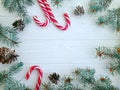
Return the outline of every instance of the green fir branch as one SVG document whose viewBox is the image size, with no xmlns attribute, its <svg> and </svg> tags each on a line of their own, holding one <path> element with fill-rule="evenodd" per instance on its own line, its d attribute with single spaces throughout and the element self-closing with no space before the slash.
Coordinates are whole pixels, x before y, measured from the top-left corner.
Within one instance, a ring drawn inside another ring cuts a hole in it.
<svg viewBox="0 0 120 90">
<path fill-rule="evenodd" d="M 73 90 L 74 87 L 72 83 L 64 83 L 60 85 L 59 86 L 56 90 Z"/>
<path fill-rule="evenodd" d="M 98 79 L 95 79 L 95 69 L 89 69 L 91 68 L 83 69 L 79 68 L 75 70 L 74 71 L 71 75 L 67 76 L 69 75 L 67 75 L 63 77 L 59 80 L 58 78 L 55 77 L 59 75 L 58 74 L 54 75 L 56 74 L 50 74 L 49 78 L 50 77 L 51 77 L 47 83 L 43 83 L 41 89 L 44 90 L 118 90 L 118 88 L 114 87 L 112 84 L 112 82 L 108 76 L 103 76 Z M 52 81 L 54 80 L 58 80 L 57 82 L 59 83 L 56 84 Z"/>
<path fill-rule="evenodd" d="M 42 83 L 42 87 L 41 90 L 55 90 L 55 88 L 52 83 L 48 82 L 46 83 Z"/>
<path fill-rule="evenodd" d="M 25 87 L 25 85 L 20 83 L 21 82 L 14 80 L 16 79 L 10 78 L 12 79 L 9 79 L 6 81 L 4 90 L 26 90 Z"/>
<path fill-rule="evenodd" d="M 16 29 L 9 27 L 3 27 L 1 24 L 0 26 L 0 40 L 7 45 L 12 47 L 13 46 L 17 45 L 19 43 L 18 40 L 17 36 L 18 32 Z"/>
<path fill-rule="evenodd" d="M 113 48 L 101 47 L 96 48 L 96 52 L 97 56 L 103 59 L 107 59 L 108 58 L 112 60 L 109 62 L 109 70 L 112 74 L 116 73 L 120 74 L 120 45 L 114 47 Z"/>
<path fill-rule="evenodd" d="M 9 68 L 8 73 L 9 75 L 13 75 L 18 72 L 21 71 L 21 66 L 22 68 L 23 64 L 21 61 L 20 63 L 18 63 L 14 65 Z"/>
<path fill-rule="evenodd" d="M 5 70 L 1 72 L 0 73 L 0 85 L 4 85 L 4 89 L 2 90 L 26 90 L 26 89 L 25 85 L 14 79 L 12 76 L 20 71 L 22 66 L 24 65 L 22 64 L 24 63 L 20 62 L 16 64 L 15 64 L 8 69 L 9 70 Z M 28 88 L 28 90 L 29 90 L 29 89 Z"/>
<path fill-rule="evenodd" d="M 110 3 L 111 5 L 112 0 L 91 0 L 89 4 L 89 11 L 92 13 L 96 13 L 96 12 L 104 10 L 108 7 L 109 7 Z"/>
<path fill-rule="evenodd" d="M 29 6 L 33 5 L 33 1 L 31 0 L 3 0 L 2 3 L 5 8 L 10 12 L 13 13 L 14 12 L 18 13 L 18 15 L 22 17 L 24 21 L 25 24 L 28 24 L 30 22 L 30 18 L 27 11 L 26 6 L 29 5 Z"/>
<path fill-rule="evenodd" d="M 118 9 L 108 10 L 108 11 L 106 15 L 102 16 L 99 17 L 97 23 L 100 25 L 107 25 L 111 27 L 112 29 L 113 30 L 119 32 L 120 32 L 120 8 L 116 8 Z"/>
<path fill-rule="evenodd" d="M 75 74 L 77 79 L 83 83 L 88 84 L 86 83 L 90 84 L 88 83 L 94 83 L 95 79 L 94 80 L 95 69 L 91 69 L 87 68 L 88 69 L 78 69 L 73 73 Z"/>
<path fill-rule="evenodd" d="M 113 86 L 111 81 L 109 77 L 107 76 L 101 78 L 95 82 L 92 88 L 92 90 L 118 90 L 118 88 L 116 88 Z"/>
<path fill-rule="evenodd" d="M 64 0 L 51 0 L 51 2 L 53 6 L 57 6 L 57 8 L 60 6 L 62 6 Z"/>
</svg>

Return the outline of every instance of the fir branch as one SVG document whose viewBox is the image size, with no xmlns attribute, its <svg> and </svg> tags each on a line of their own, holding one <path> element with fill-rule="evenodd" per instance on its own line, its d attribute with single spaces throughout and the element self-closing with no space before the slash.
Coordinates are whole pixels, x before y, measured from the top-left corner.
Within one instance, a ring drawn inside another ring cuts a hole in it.
<svg viewBox="0 0 120 90">
<path fill-rule="evenodd" d="M 91 0 L 89 4 L 89 11 L 92 13 L 96 13 L 96 12 L 104 10 L 108 7 L 109 7 L 110 3 L 111 5 L 112 0 Z"/>
<path fill-rule="evenodd" d="M 73 74 L 72 74 L 68 76 L 69 75 L 64 76 L 63 80 L 62 77 L 59 82 L 56 84 L 54 84 L 54 83 L 50 81 L 49 83 L 49 81 L 46 83 L 42 84 L 42 90 L 117 90 L 119 89 L 113 86 L 111 81 L 109 77 L 108 76 L 100 77 L 100 79 L 95 79 L 95 69 L 89 69 L 91 68 L 83 69 L 79 68 L 75 70 L 74 70 Z"/>
<path fill-rule="evenodd" d="M 25 85 L 20 83 L 21 82 L 14 80 L 16 79 L 11 78 L 10 80 L 9 78 L 5 84 L 5 86 L 4 90 L 26 90 L 25 87 Z"/>
<path fill-rule="evenodd" d="M 24 0 L 24 2 L 25 4 L 30 6 L 34 4 L 32 0 Z"/>
<path fill-rule="evenodd" d="M 52 2 L 53 6 L 58 6 L 56 7 L 62 6 L 63 0 L 51 0 L 51 4 Z"/>
<path fill-rule="evenodd" d="M 96 22 L 100 25 L 106 25 L 110 26 L 113 30 L 119 32 L 120 30 L 120 8 L 116 8 L 118 9 L 108 10 L 108 11 L 106 15 L 102 16 L 101 15 L 98 19 L 98 22 Z"/>
<path fill-rule="evenodd" d="M 111 60 L 109 64 L 109 70 L 112 74 L 116 73 L 120 74 L 120 45 L 114 47 L 113 48 L 101 47 L 96 48 L 96 52 L 97 56 L 104 59 L 108 58 L 112 59 Z"/>
<path fill-rule="evenodd" d="M 23 63 L 21 62 L 19 63 L 18 63 L 10 67 L 8 73 L 10 75 L 12 75 L 20 71 L 22 66 L 23 66 Z"/>
<path fill-rule="evenodd" d="M 105 76 L 106 77 L 102 77 L 98 80 L 97 80 L 92 88 L 92 90 L 119 90 L 116 88 L 112 85 L 111 86 L 112 83 L 109 77 Z"/>
<path fill-rule="evenodd" d="M 63 84 L 59 86 L 57 90 L 74 90 L 74 88 L 73 84 L 69 83 L 63 83 Z M 78 88 L 78 90 L 79 90 L 79 89 Z"/>
<path fill-rule="evenodd" d="M 29 6 L 33 5 L 33 1 L 31 0 L 3 0 L 2 3 L 5 8 L 10 12 L 13 13 L 13 12 L 17 12 L 19 16 L 21 16 L 23 19 L 25 24 L 29 23 L 30 22 L 30 18 L 26 9 L 26 6 L 29 5 Z"/>
<path fill-rule="evenodd" d="M 55 90 L 55 88 L 56 87 L 52 86 L 53 85 L 49 82 L 45 83 L 42 83 L 42 88 L 40 89 L 45 90 Z"/>
<path fill-rule="evenodd" d="M 24 84 L 21 83 L 13 78 L 12 75 L 13 75 L 21 70 L 21 68 L 23 65 L 23 63 L 21 62 L 16 64 L 15 64 L 8 69 L 10 70 L 5 70 L 1 72 L 0 73 L 0 85 L 4 85 L 4 89 L 2 90 L 26 90 L 27 89 Z M 29 89 L 28 88 L 28 90 L 29 90 Z"/>
<path fill-rule="evenodd" d="M 19 43 L 18 40 L 17 36 L 18 32 L 16 29 L 9 27 L 3 27 L 1 24 L 0 27 L 0 37 L 1 41 L 7 45 L 12 47 L 13 46 L 17 45 Z"/>
<path fill-rule="evenodd" d="M 120 51 L 120 45 L 114 47 L 113 48 L 101 47 L 96 48 L 96 53 L 99 57 L 104 59 L 105 57 L 105 59 L 108 58 L 109 58 L 116 61 L 116 60 L 119 61 L 120 59 L 120 54 L 119 49 Z"/>
<path fill-rule="evenodd" d="M 97 56 L 101 57 L 102 58 L 109 58 L 107 57 L 112 58 L 114 53 L 113 49 L 110 49 L 109 47 L 109 49 L 105 47 L 98 47 L 97 49 L 96 47 L 96 52 Z"/>
<path fill-rule="evenodd" d="M 77 69 L 74 73 L 79 81 L 81 81 L 81 82 L 86 84 L 87 83 L 92 83 L 96 80 L 94 79 L 95 69 L 92 69 L 86 68 L 88 69 Z M 80 73 L 77 73 L 78 72 Z"/>
</svg>

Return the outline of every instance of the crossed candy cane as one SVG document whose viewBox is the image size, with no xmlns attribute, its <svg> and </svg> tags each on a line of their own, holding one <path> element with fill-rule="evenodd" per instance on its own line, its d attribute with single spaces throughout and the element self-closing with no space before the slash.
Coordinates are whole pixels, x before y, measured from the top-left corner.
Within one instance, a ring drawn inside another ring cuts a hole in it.
<svg viewBox="0 0 120 90">
<path fill-rule="evenodd" d="M 64 13 L 64 17 L 66 22 L 66 25 L 65 26 L 61 26 L 55 18 L 54 14 L 52 13 L 52 9 L 51 9 L 49 4 L 48 4 L 47 0 L 37 0 L 42 9 L 43 10 L 46 17 L 46 21 L 43 23 L 39 20 L 37 16 L 34 16 L 33 18 L 36 24 L 38 24 L 38 25 L 43 27 L 47 26 L 50 22 L 50 20 L 54 23 L 56 27 L 62 30 L 67 30 L 70 25 L 71 24 L 69 15 L 66 13 Z"/>
<path fill-rule="evenodd" d="M 43 72 L 40 68 L 39 66 L 35 65 L 34 66 L 33 65 L 27 73 L 26 76 L 27 81 L 29 79 L 31 74 L 33 71 L 33 70 L 37 69 L 35 70 L 38 70 L 39 74 L 38 79 L 35 90 L 39 90 L 41 84 L 41 80 L 43 76 Z"/>
</svg>

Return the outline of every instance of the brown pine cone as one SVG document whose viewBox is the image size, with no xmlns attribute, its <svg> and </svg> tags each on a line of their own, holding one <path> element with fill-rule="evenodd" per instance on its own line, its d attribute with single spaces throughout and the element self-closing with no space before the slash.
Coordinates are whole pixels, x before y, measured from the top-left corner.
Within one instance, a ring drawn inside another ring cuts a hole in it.
<svg viewBox="0 0 120 90">
<path fill-rule="evenodd" d="M 84 15 L 85 12 L 83 6 L 81 7 L 82 6 L 77 6 L 74 10 L 74 14 L 77 15 Z"/>
<path fill-rule="evenodd" d="M 53 73 L 54 74 L 50 74 L 48 77 L 51 82 L 57 84 L 57 82 L 58 82 L 60 77 L 59 74 Z"/>
<path fill-rule="evenodd" d="M 10 50 L 10 49 L 6 47 L 2 47 L 1 49 L 0 47 L 0 61 L 2 64 L 6 64 L 14 62 L 16 59 L 17 61 L 17 57 L 20 56 L 16 54 L 15 51 L 16 50 Z"/>
<path fill-rule="evenodd" d="M 14 28 L 18 29 L 19 31 L 23 31 L 23 30 L 25 27 L 25 25 L 22 19 L 18 20 L 17 20 L 12 24 Z"/>
</svg>

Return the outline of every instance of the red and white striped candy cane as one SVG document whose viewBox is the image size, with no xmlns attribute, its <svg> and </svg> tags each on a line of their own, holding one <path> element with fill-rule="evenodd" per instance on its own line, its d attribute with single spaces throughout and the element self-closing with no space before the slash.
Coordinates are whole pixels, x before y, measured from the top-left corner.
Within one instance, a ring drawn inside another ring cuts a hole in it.
<svg viewBox="0 0 120 90">
<path fill-rule="evenodd" d="M 48 4 L 47 0 L 38 0 L 38 2 L 40 5 L 45 14 L 46 18 L 47 18 L 45 23 L 41 23 L 38 19 L 36 15 L 34 18 L 34 20 L 38 25 L 42 26 L 46 26 L 50 21 L 50 18 L 56 26 L 58 28 L 62 30 L 67 30 L 71 23 L 69 15 L 66 13 L 65 12 L 64 16 L 66 23 L 66 25 L 65 26 L 61 26 L 55 18 L 54 13 L 53 15 L 52 9 L 51 9 L 49 4 Z"/>
<path fill-rule="evenodd" d="M 48 4 L 47 0 L 44 0 L 44 5 L 45 5 L 47 10 L 50 17 L 50 18 L 56 26 L 57 27 L 62 30 L 67 30 L 71 23 L 69 15 L 66 13 L 65 12 L 64 16 L 66 22 L 66 25 L 65 26 L 61 26 L 55 18 L 54 13 L 53 15 L 52 9 L 51 9 L 49 4 Z"/>
<path fill-rule="evenodd" d="M 46 17 L 46 21 L 43 23 L 39 20 L 37 16 L 34 16 L 33 18 L 36 24 L 38 24 L 38 25 L 43 27 L 47 26 L 50 22 L 50 18 L 45 5 L 43 1 L 41 0 L 37 0 L 42 9 L 43 10 Z"/>
<path fill-rule="evenodd" d="M 43 76 L 43 72 L 40 68 L 39 66 L 35 65 L 33 66 L 31 66 L 30 70 L 27 72 L 26 77 L 27 81 L 29 79 L 31 74 L 33 71 L 33 70 L 37 69 L 35 70 L 38 70 L 39 74 L 38 79 L 35 90 L 39 90 L 41 84 L 41 80 Z"/>
</svg>

